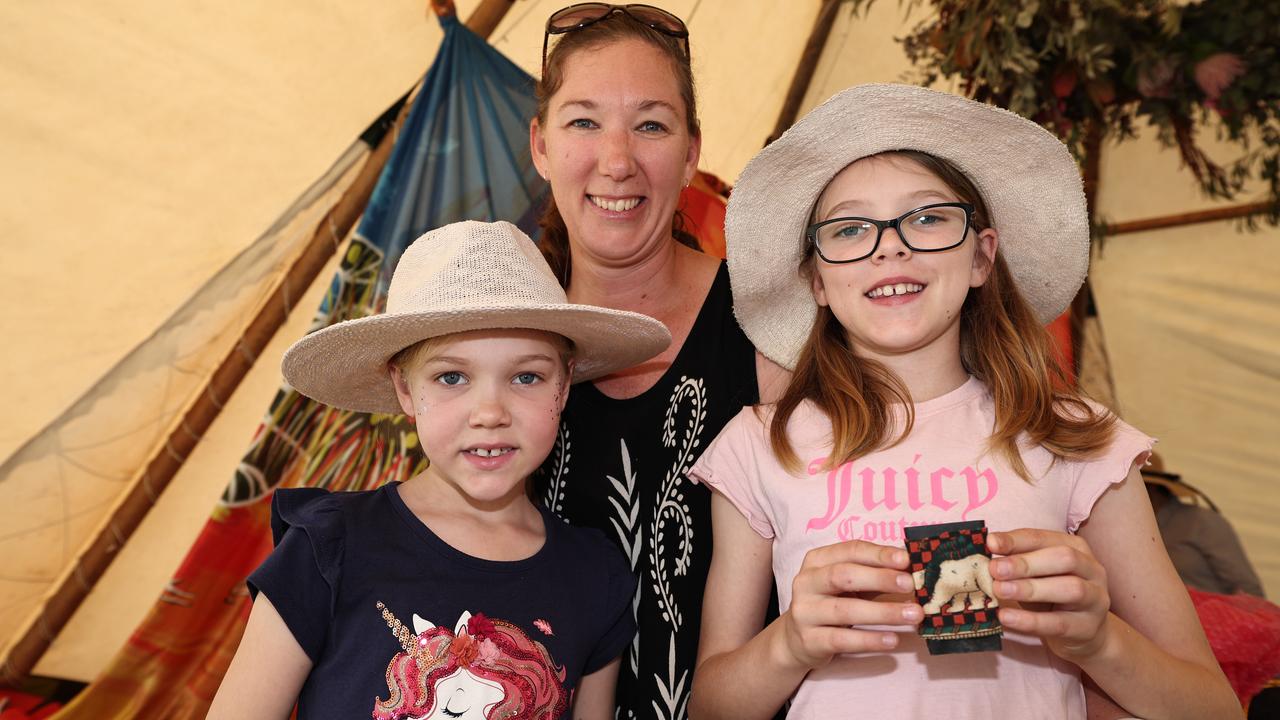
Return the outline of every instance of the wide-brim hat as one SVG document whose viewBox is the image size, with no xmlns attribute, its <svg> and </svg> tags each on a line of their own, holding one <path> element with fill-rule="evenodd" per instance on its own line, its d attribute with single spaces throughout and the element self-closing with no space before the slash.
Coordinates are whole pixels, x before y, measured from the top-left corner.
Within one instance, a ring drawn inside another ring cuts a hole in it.
<svg viewBox="0 0 1280 720">
<path fill-rule="evenodd" d="M 966 175 L 981 193 L 1000 238 L 999 249 L 1020 291 L 1045 324 L 1064 311 L 1084 281 L 1089 263 L 1089 227 L 1081 176 L 1069 151 L 1054 135 L 1028 119 L 1002 109 L 947 93 L 900 84 L 867 84 L 843 90 L 809 113 L 747 163 L 729 199 L 726 221 L 727 253 L 736 317 L 758 351 L 783 366 L 793 369 L 817 312 L 810 284 L 798 273 L 806 244 L 805 232 L 818 197 L 834 176 L 857 159 L 893 150 L 916 150 L 946 160 Z"/>
<path fill-rule="evenodd" d="M 663 351 L 671 342 L 670 332 L 659 320 L 637 313 L 569 303 L 561 286 L 531 239 L 511 223 L 467 221 L 448 225 L 424 234 L 405 250 L 389 283 L 386 313 L 336 324 L 313 332 L 298 341 L 283 355 L 282 368 L 285 380 L 302 394 L 330 405 L 360 412 L 402 413 L 388 371 L 387 362 L 403 349 L 430 338 L 467 331 L 498 329 L 534 329 L 560 334 L 574 343 L 574 382 L 593 379 L 638 364 Z"/>
</svg>

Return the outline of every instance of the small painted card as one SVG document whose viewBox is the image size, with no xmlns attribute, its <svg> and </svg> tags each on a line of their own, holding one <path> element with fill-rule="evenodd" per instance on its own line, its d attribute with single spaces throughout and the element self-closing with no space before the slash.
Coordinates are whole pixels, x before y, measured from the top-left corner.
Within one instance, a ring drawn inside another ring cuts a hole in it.
<svg viewBox="0 0 1280 720">
<path fill-rule="evenodd" d="M 910 567 L 916 590 L 916 597 L 925 612 L 919 631 L 932 655 L 1000 650 L 1002 629 L 996 613 L 998 605 L 993 593 L 989 565 L 991 556 L 986 544 L 987 529 L 983 520 L 905 528 L 905 544 L 910 556 Z"/>
</svg>

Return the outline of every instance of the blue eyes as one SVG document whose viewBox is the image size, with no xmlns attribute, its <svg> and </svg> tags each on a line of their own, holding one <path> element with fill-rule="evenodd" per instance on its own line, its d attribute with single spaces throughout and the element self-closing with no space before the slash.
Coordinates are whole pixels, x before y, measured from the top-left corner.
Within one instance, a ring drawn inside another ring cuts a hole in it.
<svg viewBox="0 0 1280 720">
<path fill-rule="evenodd" d="M 835 232 L 833 236 L 841 238 L 850 238 L 850 239 L 862 237 L 870 231 L 872 226 L 864 224 L 850 224 L 839 227 Z"/>
<path fill-rule="evenodd" d="M 440 374 L 436 376 L 435 381 L 440 384 L 451 387 L 464 385 L 469 383 L 469 380 L 463 373 L 455 371 L 448 371 Z M 538 373 L 532 372 L 522 372 L 513 376 L 512 380 L 512 384 L 517 385 L 532 385 L 542 381 L 543 379 Z"/>
<path fill-rule="evenodd" d="M 910 222 L 915 225 L 924 226 L 929 226 L 939 224 L 946 222 L 947 218 L 937 215 L 928 214 L 930 215 L 922 215 L 911 218 Z"/>
<path fill-rule="evenodd" d="M 662 133 L 667 132 L 667 126 L 662 123 L 657 121 L 650 120 L 641 122 L 636 126 L 636 130 L 645 133 Z M 579 118 L 570 121 L 566 125 L 571 128 L 589 130 L 594 129 L 598 129 L 599 125 L 594 121 L 586 118 Z"/>
</svg>

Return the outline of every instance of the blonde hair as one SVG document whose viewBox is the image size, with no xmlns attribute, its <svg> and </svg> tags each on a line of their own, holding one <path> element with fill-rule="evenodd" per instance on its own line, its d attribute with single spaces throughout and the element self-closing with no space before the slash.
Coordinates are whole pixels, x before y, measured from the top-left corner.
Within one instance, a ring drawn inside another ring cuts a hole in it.
<svg viewBox="0 0 1280 720">
<path fill-rule="evenodd" d="M 1018 447 L 1021 437 L 1048 450 L 1055 458 L 1078 459 L 1095 455 L 1111 441 L 1117 419 L 1109 412 L 1094 410 L 1073 387 L 1053 356 L 1052 340 L 1019 290 L 1003 258 L 997 253 L 987 282 L 970 290 L 960 312 L 960 356 L 965 369 L 988 386 L 995 402 L 995 426 L 986 449 L 1001 455 L 1024 480 L 1031 479 Z M 781 465 L 795 473 L 802 465 L 786 432 L 786 424 L 800 403 L 808 399 L 826 414 L 832 424 L 832 448 L 826 470 L 904 441 L 913 428 L 914 410 L 910 393 L 901 379 L 882 363 L 855 354 L 844 329 L 828 307 L 820 307 L 789 384 L 775 408 L 769 430 L 770 444 Z M 949 162 L 918 151 L 902 150 L 880 154 L 909 160 L 941 179 L 961 200 L 975 205 L 973 224 L 978 230 L 990 227 L 988 208 L 973 183 Z M 803 277 L 811 278 L 816 257 L 810 244 L 799 267 Z M 906 409 L 902 432 L 892 438 L 896 404 Z"/>
<path fill-rule="evenodd" d="M 438 353 L 442 346 L 454 339 L 463 332 L 456 332 L 425 339 L 404 348 L 389 359 L 388 366 L 398 368 L 403 373 L 425 362 Z M 545 333 L 556 347 L 562 364 L 566 370 L 574 355 L 574 347 L 572 341 L 557 333 L 530 328 Z"/>
</svg>

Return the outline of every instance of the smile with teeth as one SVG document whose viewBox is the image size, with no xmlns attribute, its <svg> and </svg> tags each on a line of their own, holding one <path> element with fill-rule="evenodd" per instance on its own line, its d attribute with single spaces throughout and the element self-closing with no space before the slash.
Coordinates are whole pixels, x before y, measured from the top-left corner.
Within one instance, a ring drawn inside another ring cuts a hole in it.
<svg viewBox="0 0 1280 720">
<path fill-rule="evenodd" d="M 877 287 L 865 294 L 870 298 L 875 298 L 918 293 L 924 289 L 923 285 L 911 283 L 896 283 Z"/>
<path fill-rule="evenodd" d="M 507 447 L 502 448 L 495 448 L 491 449 L 479 448 L 473 448 L 467 451 L 471 454 L 481 457 L 495 457 L 506 454 L 513 451 L 515 448 Z"/>
<path fill-rule="evenodd" d="M 596 206 L 602 209 L 614 212 L 622 212 L 630 210 L 636 207 L 641 201 L 643 197 L 633 197 L 617 199 L 610 199 L 589 195 L 588 199 Z"/>
</svg>

